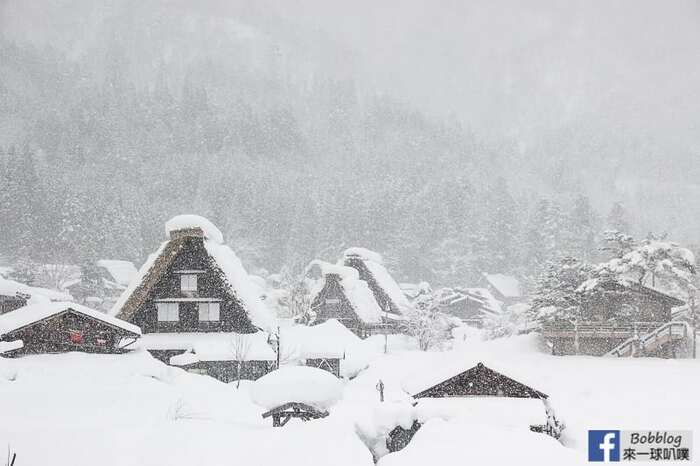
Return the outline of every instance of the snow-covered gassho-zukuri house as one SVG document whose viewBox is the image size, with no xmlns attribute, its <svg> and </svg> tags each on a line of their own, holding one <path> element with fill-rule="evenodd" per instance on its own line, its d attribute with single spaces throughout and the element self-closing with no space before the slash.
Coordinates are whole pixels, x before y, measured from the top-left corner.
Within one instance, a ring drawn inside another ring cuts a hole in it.
<svg viewBox="0 0 700 466">
<path fill-rule="evenodd" d="M 359 278 L 367 283 L 379 306 L 386 315 L 388 319 L 401 321 L 406 313 L 410 310 L 411 306 L 399 285 L 384 266 L 382 255 L 364 248 L 355 247 L 345 250 L 343 257 L 343 265 L 357 269 Z"/>
<path fill-rule="evenodd" d="M 363 248 L 351 248 L 346 250 L 338 264 L 334 265 L 319 261 L 312 261 L 306 273 L 314 278 L 319 275 L 316 269 L 320 270 L 320 278 L 312 291 L 312 310 L 315 316 L 314 323 L 320 323 L 330 319 L 336 319 L 359 336 L 364 337 L 377 333 L 398 333 L 406 314 L 410 311 L 411 306 L 398 284 L 384 267 L 381 255 Z"/>
<path fill-rule="evenodd" d="M 0 352 L 7 357 L 21 356 L 27 354 L 54 353 L 77 351 L 95 353 L 121 353 L 134 348 L 134 344 L 141 334 L 140 328 L 117 318 L 75 303 L 63 302 L 44 302 L 23 307 L 0 316 Z"/>
<path fill-rule="evenodd" d="M 359 278 L 359 272 L 354 268 L 317 261 L 313 261 L 308 268 L 307 275 L 320 276 L 311 291 L 312 300 L 311 307 L 312 318 L 309 325 L 316 325 L 335 319 L 361 338 L 380 332 L 385 328 L 383 313 L 367 283 Z"/>
<path fill-rule="evenodd" d="M 222 233 L 208 220 L 194 215 L 180 215 L 166 222 L 166 232 L 169 237 L 141 268 L 136 277 L 112 309 L 111 314 L 140 326 L 144 334 L 140 344 L 158 359 L 200 373 L 205 373 L 226 381 L 238 378 L 257 378 L 274 367 L 275 356 L 267 341 L 267 335 L 259 331 L 270 331 L 273 327 L 273 317 L 260 300 L 248 275 L 237 256 L 224 242 Z"/>
</svg>

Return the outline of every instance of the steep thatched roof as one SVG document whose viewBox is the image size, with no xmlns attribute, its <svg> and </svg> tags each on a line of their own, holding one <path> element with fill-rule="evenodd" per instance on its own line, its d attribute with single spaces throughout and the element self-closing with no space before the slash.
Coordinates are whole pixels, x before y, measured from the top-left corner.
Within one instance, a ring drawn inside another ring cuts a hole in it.
<svg viewBox="0 0 700 466">
<path fill-rule="evenodd" d="M 157 252 L 151 255 L 111 310 L 111 314 L 125 320 L 131 320 L 138 310 L 144 306 L 154 288 L 168 271 L 189 240 L 201 237 L 212 266 L 228 286 L 228 291 L 231 295 L 241 306 L 254 326 L 266 330 L 272 328 L 272 317 L 257 295 L 248 275 L 235 253 L 227 246 L 219 242 L 219 236 L 212 239 L 207 237 L 206 230 L 189 226 L 183 229 L 170 231 L 170 240 L 162 243 Z"/>
</svg>

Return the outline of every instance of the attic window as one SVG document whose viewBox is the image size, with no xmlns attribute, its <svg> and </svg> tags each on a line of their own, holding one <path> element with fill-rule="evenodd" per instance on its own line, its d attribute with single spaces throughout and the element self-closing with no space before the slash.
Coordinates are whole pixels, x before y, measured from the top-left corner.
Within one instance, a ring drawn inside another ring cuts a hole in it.
<svg viewBox="0 0 700 466">
<path fill-rule="evenodd" d="M 188 292 L 197 291 L 197 274 L 182 274 L 180 277 L 181 287 L 181 291 Z"/>
<path fill-rule="evenodd" d="M 200 302 L 198 306 L 199 306 L 199 321 L 220 321 L 220 304 L 217 302 Z"/>
<path fill-rule="evenodd" d="M 157 302 L 158 321 L 165 322 L 175 322 L 179 321 L 179 304 L 176 302 Z"/>
</svg>

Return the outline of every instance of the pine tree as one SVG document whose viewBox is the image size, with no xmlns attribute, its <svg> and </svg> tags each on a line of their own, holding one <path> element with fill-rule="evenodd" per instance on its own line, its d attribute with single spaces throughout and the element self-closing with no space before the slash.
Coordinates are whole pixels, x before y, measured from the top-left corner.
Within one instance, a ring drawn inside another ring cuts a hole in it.
<svg viewBox="0 0 700 466">
<path fill-rule="evenodd" d="M 621 202 L 615 202 L 612 207 L 608 215 L 607 220 L 607 225 L 608 229 L 622 232 L 626 233 L 630 233 L 630 226 L 627 212 L 624 206 Z"/>
</svg>

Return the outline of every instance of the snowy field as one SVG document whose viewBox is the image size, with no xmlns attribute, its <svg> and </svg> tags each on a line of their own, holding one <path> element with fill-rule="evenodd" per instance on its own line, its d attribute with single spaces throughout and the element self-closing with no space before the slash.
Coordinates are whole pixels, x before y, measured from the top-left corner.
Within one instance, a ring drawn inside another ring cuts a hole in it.
<svg viewBox="0 0 700 466">
<path fill-rule="evenodd" d="M 587 429 L 684 429 L 700 431 L 700 403 L 696 400 L 700 381 L 700 362 L 693 360 L 623 359 L 584 357 L 555 357 L 539 353 L 531 336 L 485 342 L 471 339 L 449 352 L 396 351 L 386 355 L 375 352 L 369 367 L 343 386 L 342 399 L 332 407 L 328 418 L 305 423 L 293 421 L 281 428 L 271 428 L 271 421 L 260 418 L 264 408 L 253 403 L 256 383 L 229 384 L 164 365 L 142 352 L 123 355 L 90 355 L 77 353 L 26 357 L 19 359 L 0 359 L 0 448 L 17 452 L 17 465 L 190 465 L 194 464 L 297 465 L 373 465 L 372 442 L 380 439 L 383 431 L 405 416 L 407 392 L 429 373 L 439 373 L 480 361 L 549 395 L 558 417 L 568 424 L 560 443 L 547 436 L 529 432 L 526 426 L 511 425 L 506 417 L 462 414 L 429 420 L 404 450 L 385 455 L 378 461 L 381 466 L 444 464 L 546 465 L 585 464 Z M 386 402 L 379 403 L 376 385 L 380 378 L 385 384 Z"/>
</svg>

